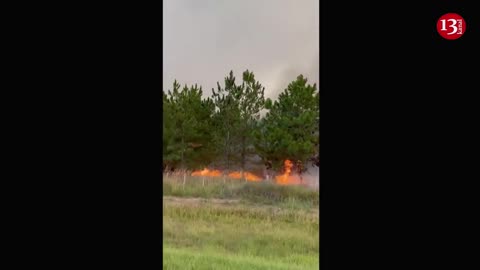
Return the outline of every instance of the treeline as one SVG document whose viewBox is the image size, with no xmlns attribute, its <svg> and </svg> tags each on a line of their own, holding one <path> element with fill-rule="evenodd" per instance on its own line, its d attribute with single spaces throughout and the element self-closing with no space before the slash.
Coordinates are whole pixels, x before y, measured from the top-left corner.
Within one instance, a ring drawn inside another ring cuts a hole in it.
<svg viewBox="0 0 480 270">
<path fill-rule="evenodd" d="M 202 86 L 181 86 L 176 80 L 173 84 L 173 89 L 163 92 L 163 157 L 164 167 L 193 170 L 211 166 L 227 171 L 233 169 L 244 170 L 248 160 L 253 156 L 259 156 L 265 164 L 271 164 L 274 170 L 282 167 L 284 159 L 306 162 L 319 154 L 319 93 L 314 85 L 307 84 L 307 79 L 301 75 L 291 82 L 275 101 L 264 97 L 265 88 L 255 78 L 253 72 L 247 71 L 243 72 L 242 81 L 237 83 L 232 71 L 225 79 L 223 86 L 217 82 L 217 89 L 212 89 L 211 98 L 202 98 Z"/>
</svg>

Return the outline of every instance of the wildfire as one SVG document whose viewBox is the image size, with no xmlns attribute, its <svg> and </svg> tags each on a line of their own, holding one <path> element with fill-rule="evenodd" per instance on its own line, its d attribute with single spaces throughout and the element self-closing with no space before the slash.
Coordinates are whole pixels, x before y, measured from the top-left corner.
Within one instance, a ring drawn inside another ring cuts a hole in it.
<svg viewBox="0 0 480 270">
<path fill-rule="evenodd" d="M 222 176 L 222 172 L 218 170 L 210 170 L 207 168 L 203 168 L 205 169 L 199 171 L 195 171 L 190 175 L 195 176 L 203 176 L 214 177 L 218 177 Z M 257 182 L 262 180 L 263 179 L 249 172 L 244 172 L 244 176 L 247 181 L 253 181 Z M 240 173 L 236 171 L 229 174 L 228 175 L 229 178 L 238 179 L 242 179 L 241 171 Z"/>
<path fill-rule="evenodd" d="M 284 173 L 275 177 L 276 183 L 282 185 L 292 185 L 301 184 L 301 181 L 298 175 L 292 175 L 292 171 L 293 163 L 289 160 L 284 160 Z M 243 173 L 243 178 L 242 173 L 238 171 L 235 171 L 228 174 L 227 176 L 232 179 L 246 179 L 247 181 L 251 181 L 255 182 L 262 181 L 262 178 L 254 174 L 247 171 Z M 204 170 L 195 171 L 190 175 L 195 176 L 221 177 L 224 174 L 219 170 L 211 170 L 207 168 L 202 169 Z"/>
<path fill-rule="evenodd" d="M 261 181 L 261 178 L 249 172 L 244 172 L 244 176 L 247 181 L 253 181 L 258 182 L 256 181 Z M 233 172 L 228 175 L 228 176 L 235 179 L 241 179 L 242 177 L 241 172 Z"/>
<path fill-rule="evenodd" d="M 210 170 L 206 168 L 204 170 L 198 171 L 194 171 L 192 174 L 192 176 L 202 176 L 217 177 L 222 175 L 221 171 L 217 170 Z"/>
<path fill-rule="evenodd" d="M 299 184 L 301 183 L 300 178 L 299 180 L 298 176 L 292 176 L 291 173 L 293 165 L 293 163 L 289 160 L 288 159 L 284 161 L 284 173 L 281 175 L 275 177 L 276 181 L 276 183 L 282 185 Z"/>
</svg>

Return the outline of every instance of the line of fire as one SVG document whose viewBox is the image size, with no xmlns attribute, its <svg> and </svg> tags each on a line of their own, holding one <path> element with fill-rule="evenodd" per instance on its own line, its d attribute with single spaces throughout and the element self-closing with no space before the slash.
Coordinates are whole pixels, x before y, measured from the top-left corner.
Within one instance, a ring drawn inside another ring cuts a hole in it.
<svg viewBox="0 0 480 270">
<path fill-rule="evenodd" d="M 164 172 L 167 176 L 176 174 L 177 173 L 198 177 L 205 177 L 223 179 L 234 179 L 255 182 L 270 181 L 280 185 L 301 185 L 306 184 L 304 177 L 308 170 L 303 163 L 299 160 L 295 163 L 288 159 L 286 159 L 283 164 L 283 169 L 279 172 L 272 171 L 272 165 L 270 161 L 266 161 L 264 165 L 263 174 L 247 171 L 224 171 L 217 169 L 205 168 L 201 170 L 196 170 L 192 172 L 184 172 L 179 170 L 175 170 L 175 168 L 170 168 L 166 165 L 164 165 Z M 320 160 L 318 154 L 308 159 L 308 165 L 320 168 Z"/>
</svg>

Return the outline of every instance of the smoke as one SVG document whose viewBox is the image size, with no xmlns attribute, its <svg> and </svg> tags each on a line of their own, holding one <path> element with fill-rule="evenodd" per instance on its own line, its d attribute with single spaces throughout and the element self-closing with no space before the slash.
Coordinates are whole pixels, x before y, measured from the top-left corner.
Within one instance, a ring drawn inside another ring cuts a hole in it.
<svg viewBox="0 0 480 270">
<path fill-rule="evenodd" d="M 320 171 L 319 167 L 316 166 L 311 164 L 307 164 L 307 170 L 302 176 L 304 183 L 309 187 L 318 190 L 319 188 L 320 175 Z"/>
<path fill-rule="evenodd" d="M 312 83 L 318 83 L 319 49 L 319 0 L 264 0 L 260 1 L 252 0 L 233 1 L 213 0 L 166 0 L 162 3 L 164 7 L 163 26 L 163 90 L 171 89 L 174 79 L 183 84 L 191 85 L 197 83 L 204 88 L 204 97 L 211 96 L 211 88 L 216 88 L 217 80 L 222 86 L 224 78 L 231 69 L 240 82 L 243 70 L 253 71 L 257 80 L 265 87 L 265 96 L 274 99 L 301 73 Z"/>
<path fill-rule="evenodd" d="M 276 100 L 279 94 L 285 90 L 292 81 L 296 80 L 297 76 L 302 75 L 308 80 L 307 84 L 316 84 L 318 92 L 319 86 L 319 56 L 317 52 L 316 57 L 312 58 L 309 63 L 301 64 L 294 66 L 288 65 L 277 71 L 267 78 L 269 83 L 271 87 L 268 92 L 265 93 L 266 98 L 270 98 Z"/>
</svg>

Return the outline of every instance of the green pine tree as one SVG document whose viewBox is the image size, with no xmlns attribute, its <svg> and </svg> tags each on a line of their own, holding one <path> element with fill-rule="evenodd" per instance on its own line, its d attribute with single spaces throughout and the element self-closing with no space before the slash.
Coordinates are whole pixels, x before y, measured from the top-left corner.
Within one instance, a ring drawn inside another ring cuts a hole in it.
<svg viewBox="0 0 480 270">
<path fill-rule="evenodd" d="M 213 156 L 211 153 L 212 145 L 210 133 L 211 127 L 211 118 L 214 111 L 214 104 L 210 99 L 202 100 L 202 89 L 196 85 L 189 88 L 185 85 L 181 91 L 180 86 L 175 80 L 172 91 L 168 91 L 168 96 L 163 99 L 167 101 L 164 107 L 164 144 L 164 159 L 172 164 L 180 167 L 184 172 L 184 185 L 186 178 L 186 170 L 200 167 L 208 165 Z"/>
<path fill-rule="evenodd" d="M 256 81 L 253 73 L 246 70 L 243 74 L 243 84 L 238 88 L 236 97 L 238 97 L 238 101 L 240 113 L 240 130 L 238 134 L 240 137 L 240 159 L 242 172 L 245 171 L 246 162 L 249 156 L 255 153 L 253 147 L 253 134 L 260 116 L 260 112 L 264 107 L 265 100 L 264 97 L 264 87 L 257 81 Z"/>
<path fill-rule="evenodd" d="M 257 152 L 266 160 L 270 160 L 275 169 L 281 168 L 285 159 L 289 159 L 295 163 L 298 160 L 304 163 L 314 154 L 319 143 L 319 94 L 315 85 L 311 85 L 307 84 L 307 79 L 300 75 L 297 79 L 289 84 L 287 88 L 279 96 L 277 101 L 273 102 L 269 99 L 266 100 L 265 106 L 269 111 L 259 124 L 258 128 L 255 133 L 255 144 Z"/>
<path fill-rule="evenodd" d="M 229 171 L 239 160 L 238 138 L 240 123 L 239 96 L 241 92 L 240 87 L 235 84 L 235 78 L 233 75 L 233 71 L 231 71 L 228 77 L 224 79 L 225 84 L 223 89 L 217 81 L 217 91 L 212 89 L 213 102 L 214 102 L 216 109 L 214 116 L 214 134 L 213 132 L 214 141 L 217 142 L 216 148 L 216 152 L 219 158 L 218 162 L 223 168 L 225 182 L 225 176 Z"/>
<path fill-rule="evenodd" d="M 174 113 L 174 106 L 176 105 L 173 101 L 170 96 L 163 92 L 163 152 L 163 156 L 164 168 L 168 170 L 172 168 L 178 167 L 181 158 L 178 150 L 176 149 L 179 147 L 174 144 L 178 140 L 175 135 L 175 121 L 173 111 Z M 175 81 L 173 85 L 173 92 L 178 92 L 180 85 Z"/>
</svg>

